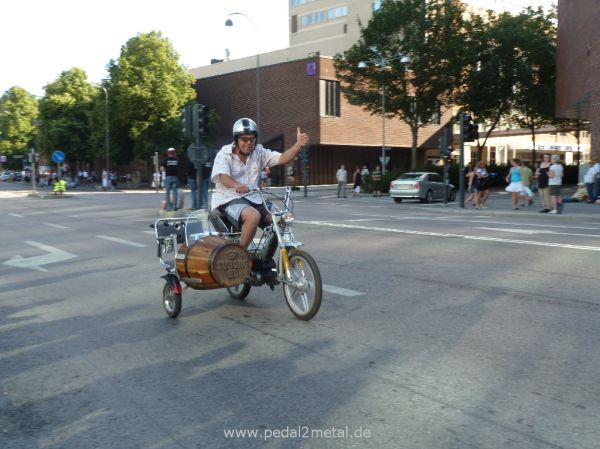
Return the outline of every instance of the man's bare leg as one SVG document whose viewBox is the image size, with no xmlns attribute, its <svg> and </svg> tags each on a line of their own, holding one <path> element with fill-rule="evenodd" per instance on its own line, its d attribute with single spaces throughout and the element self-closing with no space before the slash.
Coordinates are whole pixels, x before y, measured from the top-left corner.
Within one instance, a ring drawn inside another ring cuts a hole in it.
<svg viewBox="0 0 600 449">
<path fill-rule="evenodd" d="M 260 214 L 257 210 L 252 207 L 247 207 L 243 209 L 240 215 L 241 229 L 240 244 L 243 248 L 247 248 L 256 233 L 257 228 L 260 221 Z"/>
</svg>

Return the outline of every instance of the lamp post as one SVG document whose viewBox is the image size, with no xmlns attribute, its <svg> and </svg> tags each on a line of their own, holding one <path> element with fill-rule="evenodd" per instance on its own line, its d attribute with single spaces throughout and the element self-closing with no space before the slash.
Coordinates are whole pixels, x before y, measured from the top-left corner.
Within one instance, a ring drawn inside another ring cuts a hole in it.
<svg viewBox="0 0 600 449">
<path fill-rule="evenodd" d="M 254 21 L 250 17 L 243 13 L 238 12 L 234 12 L 229 14 L 224 26 L 233 27 L 234 23 L 231 19 L 231 17 L 237 15 L 245 17 L 253 26 L 255 30 L 256 48 L 257 46 L 256 53 L 256 121 L 259 134 L 260 136 L 260 126 L 261 122 L 260 117 L 260 54 L 258 46 L 258 29 Z"/>
<path fill-rule="evenodd" d="M 109 167 L 110 169 L 109 142 L 109 114 L 108 110 L 109 106 L 109 101 L 108 92 L 105 86 L 100 86 L 104 92 L 105 96 L 105 136 L 106 158 L 106 166 L 107 174 L 109 177 L 109 186 L 110 184 L 110 172 Z"/>
<path fill-rule="evenodd" d="M 361 69 L 367 68 L 370 63 L 382 69 L 381 72 L 381 100 L 382 122 L 382 134 L 381 157 L 381 167 L 382 176 L 385 174 L 386 160 L 385 131 L 385 72 L 383 69 L 388 65 L 390 61 L 399 59 L 401 63 L 407 63 L 411 61 L 407 56 L 399 55 L 399 56 L 387 59 L 381 56 L 374 60 L 362 61 L 358 63 L 358 68 Z"/>
</svg>

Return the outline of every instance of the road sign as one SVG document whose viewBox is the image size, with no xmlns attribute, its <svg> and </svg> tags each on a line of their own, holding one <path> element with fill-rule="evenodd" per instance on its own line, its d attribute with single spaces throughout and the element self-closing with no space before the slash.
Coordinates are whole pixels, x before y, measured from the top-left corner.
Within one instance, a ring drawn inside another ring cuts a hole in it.
<svg viewBox="0 0 600 449">
<path fill-rule="evenodd" d="M 203 145 L 190 144 L 187 150 L 187 155 L 190 161 L 202 163 L 207 161 L 209 156 L 209 148 Z"/>
<path fill-rule="evenodd" d="M 385 158 L 385 163 L 383 163 L 382 158 L 383 157 L 379 157 L 379 160 L 382 166 L 386 167 L 390 159 L 389 155 L 388 157 L 387 155 Z"/>
<path fill-rule="evenodd" d="M 63 163 L 65 159 L 65 153 L 59 150 L 55 150 L 54 152 L 53 150 L 51 157 L 53 161 L 54 162 L 58 164 Z"/>
</svg>

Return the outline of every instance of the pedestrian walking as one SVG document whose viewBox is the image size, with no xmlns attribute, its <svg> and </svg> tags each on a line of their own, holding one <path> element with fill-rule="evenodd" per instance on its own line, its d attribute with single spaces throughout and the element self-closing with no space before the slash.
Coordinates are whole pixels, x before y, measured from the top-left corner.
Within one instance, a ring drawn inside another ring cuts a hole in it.
<svg viewBox="0 0 600 449">
<path fill-rule="evenodd" d="M 551 159 L 552 165 L 551 165 L 548 173 L 550 194 L 553 209 L 548 214 L 562 214 L 563 210 L 563 204 L 561 194 L 562 181 L 564 170 L 563 166 L 560 163 L 560 156 L 557 154 L 552 154 Z"/>
<path fill-rule="evenodd" d="M 174 148 L 169 148 L 167 151 L 167 158 L 163 161 L 162 168 L 164 169 L 165 177 L 165 209 L 168 211 L 172 211 L 177 209 L 177 193 L 179 178 L 180 162 L 176 155 L 176 152 Z"/>
<path fill-rule="evenodd" d="M 341 197 L 346 198 L 347 171 L 344 164 L 342 164 L 340 168 L 340 169 L 337 170 L 336 175 L 336 179 L 338 183 L 337 197 L 339 198 Z"/>
<path fill-rule="evenodd" d="M 474 194 L 475 204 L 477 209 L 481 209 L 486 208 L 485 203 L 489 197 L 489 193 L 488 184 L 489 174 L 487 170 L 483 161 L 478 161 L 475 168 L 474 175 L 471 181 L 475 183 L 475 190 Z"/>
<path fill-rule="evenodd" d="M 477 191 L 473 181 L 474 180 L 475 172 L 471 163 L 469 163 L 466 168 L 466 172 L 465 176 L 467 183 L 467 191 L 469 194 L 465 200 L 464 205 L 465 206 L 472 202 L 473 206 L 477 206 L 474 200 Z"/>
<path fill-rule="evenodd" d="M 362 176 L 360 167 L 357 166 L 353 177 L 353 196 L 357 196 L 360 194 L 362 182 Z"/>
<path fill-rule="evenodd" d="M 522 173 L 522 169 L 520 165 L 520 160 L 514 157 L 511 161 L 511 168 L 506 178 L 506 182 L 510 184 L 504 189 L 512 194 L 512 200 L 513 210 L 519 210 L 519 196 L 523 193 Z"/>
<path fill-rule="evenodd" d="M 376 197 L 381 197 L 381 187 L 382 177 L 381 168 L 379 164 L 378 164 L 372 173 L 373 191 L 373 196 Z"/>
<path fill-rule="evenodd" d="M 551 165 L 550 154 L 544 154 L 541 162 L 535 173 L 535 177 L 537 184 L 542 210 L 540 210 L 540 213 L 546 213 L 551 212 L 552 208 L 549 190 L 549 178 L 548 173 Z"/>
<path fill-rule="evenodd" d="M 525 206 L 527 203 L 530 207 L 534 202 L 534 195 L 531 189 L 531 184 L 533 176 L 533 173 L 525 161 L 521 161 L 521 171 L 522 175 L 523 191 L 521 196 L 522 200 L 521 206 Z"/>
<path fill-rule="evenodd" d="M 588 164 L 588 169 L 583 179 L 588 193 L 588 203 L 593 203 L 598 196 L 598 192 L 596 192 L 596 180 L 600 175 L 600 163 L 598 163 L 598 159 L 596 157 L 592 157 Z"/>
</svg>

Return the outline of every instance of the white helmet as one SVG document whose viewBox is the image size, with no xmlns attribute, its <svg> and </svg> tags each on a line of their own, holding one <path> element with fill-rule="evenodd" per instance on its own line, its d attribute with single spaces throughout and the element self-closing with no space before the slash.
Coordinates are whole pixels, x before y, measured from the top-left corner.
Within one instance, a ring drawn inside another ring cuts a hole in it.
<svg viewBox="0 0 600 449">
<path fill-rule="evenodd" d="M 248 118 L 241 118 L 236 121 L 233 126 L 233 137 L 235 138 L 240 135 L 249 134 L 254 134 L 258 139 L 258 128 L 256 123 L 252 120 Z"/>
</svg>

